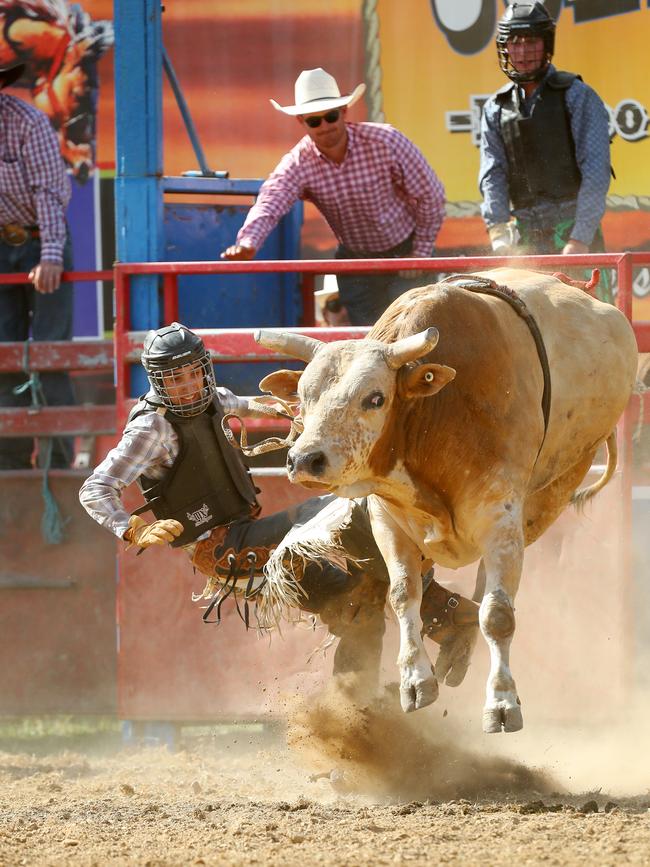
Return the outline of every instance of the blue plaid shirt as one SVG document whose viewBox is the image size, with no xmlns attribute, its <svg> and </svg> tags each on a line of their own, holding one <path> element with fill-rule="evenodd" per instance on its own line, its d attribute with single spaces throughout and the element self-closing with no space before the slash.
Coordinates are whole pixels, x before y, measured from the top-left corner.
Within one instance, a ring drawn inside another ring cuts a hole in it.
<svg viewBox="0 0 650 867">
<path fill-rule="evenodd" d="M 544 227 L 550 227 L 565 219 L 576 219 L 570 237 L 590 246 L 605 211 L 607 193 L 610 181 L 609 116 L 604 104 L 594 90 L 576 78 L 565 93 L 575 147 L 576 158 L 582 180 L 577 200 L 559 203 L 542 199 L 532 207 L 513 211 L 514 216 Z M 510 221 L 511 214 L 508 190 L 508 164 L 500 126 L 500 108 L 494 96 L 485 103 L 481 125 L 479 187 L 484 200 L 481 209 L 484 220 L 488 226 Z M 529 114 L 539 95 L 542 81 L 539 87 L 523 104 Z M 545 78 L 556 70 L 553 65 L 549 65 Z"/>
</svg>

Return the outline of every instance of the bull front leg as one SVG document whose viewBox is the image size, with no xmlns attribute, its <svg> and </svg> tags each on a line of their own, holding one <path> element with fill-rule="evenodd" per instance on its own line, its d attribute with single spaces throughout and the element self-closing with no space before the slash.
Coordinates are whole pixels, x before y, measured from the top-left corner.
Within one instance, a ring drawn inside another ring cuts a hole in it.
<svg viewBox="0 0 650 867">
<path fill-rule="evenodd" d="M 422 557 L 419 549 L 399 527 L 378 498 L 369 496 L 368 502 L 373 534 L 386 565 L 390 580 L 389 600 L 398 620 L 400 633 L 400 648 L 397 662 L 400 672 L 400 699 L 403 712 L 411 712 L 433 703 L 438 698 L 438 685 L 431 662 L 425 650 L 421 634 L 422 625 L 420 614 L 422 591 L 421 566 Z"/>
<path fill-rule="evenodd" d="M 491 664 L 486 689 L 486 702 L 483 714 L 483 732 L 490 733 L 519 731 L 523 726 L 521 704 L 510 668 L 510 647 L 515 629 L 514 600 L 519 584 L 523 563 L 524 542 L 521 527 L 520 512 L 512 506 L 506 517 L 502 516 L 485 542 L 483 558 L 486 584 L 479 611 L 479 620 L 481 631 L 489 647 Z"/>
</svg>

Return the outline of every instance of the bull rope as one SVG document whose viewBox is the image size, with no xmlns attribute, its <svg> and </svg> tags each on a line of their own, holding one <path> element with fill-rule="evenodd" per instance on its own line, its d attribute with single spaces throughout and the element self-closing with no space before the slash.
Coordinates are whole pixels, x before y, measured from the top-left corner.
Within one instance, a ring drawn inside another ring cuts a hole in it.
<svg viewBox="0 0 650 867">
<path fill-rule="evenodd" d="M 270 437 L 253 446 L 248 446 L 248 436 L 243 418 L 236 412 L 229 412 L 224 415 L 221 422 L 223 432 L 231 446 L 240 451 L 249 458 L 257 455 L 290 447 L 297 439 L 303 431 L 302 420 L 299 415 L 293 415 L 290 405 L 278 398 L 274 398 L 274 403 L 280 404 L 284 409 L 286 413 L 279 413 L 275 408 L 253 400 L 249 401 L 249 409 L 263 415 L 267 415 L 275 419 L 282 418 L 290 420 L 291 426 L 290 431 L 286 438 L 276 437 Z M 229 425 L 230 418 L 235 418 L 239 421 L 241 428 L 239 442 Z"/>
<path fill-rule="evenodd" d="M 497 284 L 488 278 L 480 277 L 473 275 L 456 275 L 447 276 L 441 283 L 447 283 L 480 294 L 488 294 L 506 301 L 517 314 L 526 323 L 535 343 L 543 375 L 543 392 L 541 400 L 544 424 L 544 433 L 537 456 L 541 453 L 546 437 L 550 415 L 551 395 L 551 380 L 549 364 L 543 337 L 535 319 L 522 298 L 513 290 Z"/>
</svg>

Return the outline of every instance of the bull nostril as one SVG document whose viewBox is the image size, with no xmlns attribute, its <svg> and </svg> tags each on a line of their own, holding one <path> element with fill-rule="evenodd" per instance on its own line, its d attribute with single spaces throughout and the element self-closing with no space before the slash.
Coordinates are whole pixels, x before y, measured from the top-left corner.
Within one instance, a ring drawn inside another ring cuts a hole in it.
<svg viewBox="0 0 650 867">
<path fill-rule="evenodd" d="M 287 454 L 286 465 L 288 473 L 293 476 L 303 474 L 316 477 L 324 474 L 328 463 L 328 459 L 323 451 L 317 451 L 305 453 L 292 450 Z"/>
<path fill-rule="evenodd" d="M 307 465 L 311 474 L 318 477 L 324 473 L 327 463 L 327 459 L 325 455 L 322 451 L 318 451 L 307 456 Z"/>
</svg>

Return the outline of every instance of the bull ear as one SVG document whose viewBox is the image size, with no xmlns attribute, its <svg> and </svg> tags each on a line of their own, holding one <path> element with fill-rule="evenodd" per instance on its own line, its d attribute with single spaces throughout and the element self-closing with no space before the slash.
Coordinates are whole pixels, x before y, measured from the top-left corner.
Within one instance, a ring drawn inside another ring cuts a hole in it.
<svg viewBox="0 0 650 867">
<path fill-rule="evenodd" d="M 398 373 L 398 394 L 402 399 L 422 398 L 434 395 L 455 378 L 456 372 L 453 368 L 438 364 L 423 364 L 419 365 L 402 367 Z"/>
<path fill-rule="evenodd" d="M 290 403 L 295 402 L 297 398 L 297 386 L 303 371 L 289 370 L 279 370 L 268 375 L 261 380 L 259 384 L 260 390 L 271 394 Z"/>
</svg>

